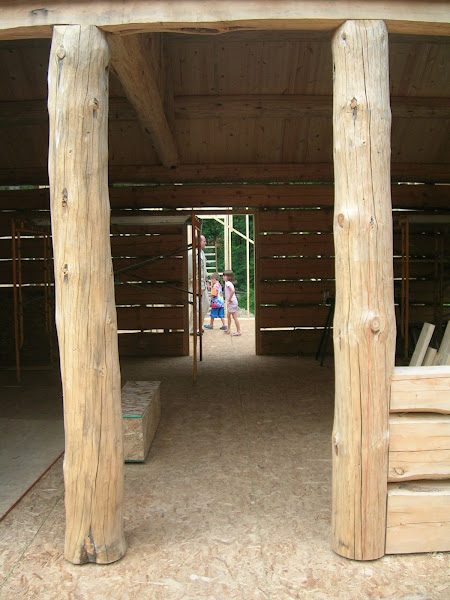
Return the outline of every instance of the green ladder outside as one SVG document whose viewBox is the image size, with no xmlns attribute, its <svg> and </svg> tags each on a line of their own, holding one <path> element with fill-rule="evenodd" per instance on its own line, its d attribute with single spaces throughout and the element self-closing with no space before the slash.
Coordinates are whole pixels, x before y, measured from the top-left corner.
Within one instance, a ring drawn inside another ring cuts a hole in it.
<svg viewBox="0 0 450 600">
<path fill-rule="evenodd" d="M 207 245 L 204 250 L 206 258 L 206 263 L 207 273 L 209 274 L 217 272 L 217 251 L 215 245 Z"/>
</svg>

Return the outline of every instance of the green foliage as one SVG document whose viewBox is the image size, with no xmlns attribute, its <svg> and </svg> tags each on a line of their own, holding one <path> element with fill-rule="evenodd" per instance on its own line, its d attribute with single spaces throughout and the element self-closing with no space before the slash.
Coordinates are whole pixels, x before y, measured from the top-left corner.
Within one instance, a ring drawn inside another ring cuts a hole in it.
<svg viewBox="0 0 450 600">
<path fill-rule="evenodd" d="M 235 285 L 238 296 L 240 308 L 245 309 L 247 304 L 247 289 L 246 240 L 233 232 L 231 237 L 232 253 L 232 269 L 235 274 Z M 202 222 L 202 232 L 205 236 L 207 240 L 207 245 L 211 245 L 216 244 L 218 267 L 219 272 L 223 272 L 224 268 L 224 226 L 213 219 L 204 219 Z M 250 266 L 250 310 L 254 313 L 254 245 L 250 244 L 249 260 Z M 235 215 L 233 221 L 233 227 L 245 235 L 246 233 L 246 220 L 244 215 Z M 254 232 L 252 215 L 249 220 L 250 238 L 253 239 Z"/>
</svg>

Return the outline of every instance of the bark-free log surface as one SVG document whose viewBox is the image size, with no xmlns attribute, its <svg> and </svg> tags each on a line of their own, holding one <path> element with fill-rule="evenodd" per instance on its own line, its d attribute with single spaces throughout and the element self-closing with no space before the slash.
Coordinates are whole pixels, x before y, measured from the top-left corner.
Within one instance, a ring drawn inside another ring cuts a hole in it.
<svg viewBox="0 0 450 600">
<path fill-rule="evenodd" d="M 334 229 L 336 256 L 336 303 L 334 323 L 334 343 L 336 372 L 335 419 L 333 434 L 333 476 L 332 547 L 338 554 L 363 561 L 383 556 L 385 539 L 388 444 L 388 420 L 390 380 L 394 365 L 395 327 L 393 280 L 392 224 L 390 190 L 390 131 L 388 37 L 383 21 L 347 21 L 336 32 L 333 39 L 334 87 L 333 120 L 334 145 L 335 201 Z"/>
<path fill-rule="evenodd" d="M 110 563 L 122 557 L 125 551 L 123 528 L 123 459 L 120 370 L 118 356 L 117 325 L 109 233 L 109 206 L 107 173 L 108 155 L 107 143 L 108 95 L 108 46 L 104 36 L 96 27 L 62 26 L 54 29 L 49 68 L 49 111 L 50 121 L 49 172 L 51 188 L 51 208 L 55 274 L 56 312 L 64 400 L 65 450 L 64 470 L 66 515 L 65 557 L 73 563 L 95 562 Z"/>
</svg>

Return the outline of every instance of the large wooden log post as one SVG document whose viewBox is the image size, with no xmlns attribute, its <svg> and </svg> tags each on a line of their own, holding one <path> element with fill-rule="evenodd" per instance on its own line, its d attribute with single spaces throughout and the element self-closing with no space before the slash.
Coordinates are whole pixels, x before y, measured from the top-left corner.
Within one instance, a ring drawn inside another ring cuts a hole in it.
<svg viewBox="0 0 450 600">
<path fill-rule="evenodd" d="M 346 21 L 336 32 L 333 39 L 334 85 L 333 113 L 335 192 L 334 233 L 336 261 L 336 301 L 334 323 L 334 344 L 336 379 L 333 442 L 333 549 L 342 556 L 360 560 L 380 558 L 385 552 L 390 381 L 394 366 L 396 334 L 393 289 L 393 250 L 390 187 L 390 116 L 388 66 L 388 34 L 383 21 Z"/>
<path fill-rule="evenodd" d="M 54 28 L 49 67 L 49 92 L 48 105 L 50 121 L 49 168 L 55 277 L 56 317 L 64 400 L 65 454 L 64 465 L 66 521 L 65 557 L 75 564 L 88 562 L 109 563 L 120 559 L 126 550 L 123 529 L 123 453 L 120 373 L 118 353 L 117 324 L 110 243 L 110 213 L 107 170 L 108 162 L 107 136 L 108 108 L 108 45 L 104 36 L 95 26 L 60 26 Z"/>
</svg>

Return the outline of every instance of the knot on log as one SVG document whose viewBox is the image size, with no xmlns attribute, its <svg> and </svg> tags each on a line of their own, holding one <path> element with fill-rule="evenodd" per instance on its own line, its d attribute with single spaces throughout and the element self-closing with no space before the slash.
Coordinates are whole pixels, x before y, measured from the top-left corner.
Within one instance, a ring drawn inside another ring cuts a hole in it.
<svg viewBox="0 0 450 600">
<path fill-rule="evenodd" d="M 379 317 L 373 317 L 370 323 L 370 328 L 373 333 L 379 333 L 381 328 L 381 323 Z"/>
<path fill-rule="evenodd" d="M 350 104 L 350 109 L 352 110 L 353 114 L 353 119 L 356 120 L 358 107 L 357 104 L 357 99 L 354 97 L 353 97 Z"/>
<path fill-rule="evenodd" d="M 338 434 L 334 435 L 332 440 L 333 448 L 335 455 L 338 456 L 339 454 L 339 447 Z"/>
<path fill-rule="evenodd" d="M 66 188 L 64 188 L 62 192 L 62 205 L 63 209 L 67 209 L 68 201 L 68 192 Z"/>
<path fill-rule="evenodd" d="M 93 118 L 95 119 L 97 118 L 97 114 L 100 107 L 100 104 L 98 99 L 94 97 L 92 101 L 93 114 Z"/>
<path fill-rule="evenodd" d="M 345 218 L 344 214 L 340 213 L 337 217 L 337 221 L 340 227 L 344 227 L 345 219 Z"/>
<path fill-rule="evenodd" d="M 66 53 L 65 49 L 63 45 L 60 45 L 57 51 L 57 55 L 60 60 L 64 59 L 66 55 Z"/>
<path fill-rule="evenodd" d="M 69 269 L 68 264 L 64 264 L 63 269 L 63 277 L 64 283 L 68 283 L 69 275 Z"/>
</svg>

